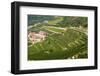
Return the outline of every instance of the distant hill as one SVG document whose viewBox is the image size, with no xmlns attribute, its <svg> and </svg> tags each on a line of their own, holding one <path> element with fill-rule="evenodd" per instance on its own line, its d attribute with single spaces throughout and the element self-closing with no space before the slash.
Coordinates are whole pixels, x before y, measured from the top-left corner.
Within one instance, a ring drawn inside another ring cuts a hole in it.
<svg viewBox="0 0 100 76">
<path fill-rule="evenodd" d="M 86 27 L 88 26 L 88 18 L 86 17 L 70 16 L 56 16 L 42 15 L 28 15 L 28 25 L 31 26 L 29 25 L 40 24 L 44 22 L 49 24 L 47 25 L 54 25 L 60 27 L 58 26 L 64 27 L 68 27 L 72 26 L 73 27 L 77 27 L 81 26 Z"/>
<path fill-rule="evenodd" d="M 73 16 L 67 16 L 63 17 L 63 20 L 57 24 L 63 27 L 67 27 L 65 26 L 71 27 L 69 26 L 75 27 L 84 26 L 82 27 L 87 27 L 88 23 L 88 18 L 87 17 L 83 17 Z"/>
<path fill-rule="evenodd" d="M 54 18 L 54 16 L 49 16 L 37 15 L 28 15 L 28 25 L 32 25 L 36 23 L 42 22 L 46 20 L 48 21 L 49 20 L 53 20 Z"/>
</svg>

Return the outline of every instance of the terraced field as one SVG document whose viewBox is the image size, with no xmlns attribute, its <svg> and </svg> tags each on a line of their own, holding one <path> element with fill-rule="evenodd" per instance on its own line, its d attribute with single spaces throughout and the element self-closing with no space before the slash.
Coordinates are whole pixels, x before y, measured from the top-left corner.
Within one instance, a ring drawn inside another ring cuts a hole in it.
<svg viewBox="0 0 100 76">
<path fill-rule="evenodd" d="M 48 35 L 44 41 L 36 43 L 33 45 L 30 41 L 28 44 L 28 60 L 46 60 L 61 59 L 73 59 L 86 58 L 88 57 L 87 44 L 87 34 L 86 34 L 82 31 L 74 29 L 66 28 L 57 27 L 49 26 L 44 26 L 40 28 L 43 30 L 49 31 L 48 32 L 49 34 Z"/>
</svg>

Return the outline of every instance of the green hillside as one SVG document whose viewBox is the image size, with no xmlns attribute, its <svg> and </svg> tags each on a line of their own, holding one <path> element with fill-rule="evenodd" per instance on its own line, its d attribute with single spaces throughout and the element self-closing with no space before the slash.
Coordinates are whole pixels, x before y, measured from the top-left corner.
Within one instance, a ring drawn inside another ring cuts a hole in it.
<svg viewBox="0 0 100 76">
<path fill-rule="evenodd" d="M 36 26 L 32 25 L 32 27 L 28 29 L 28 31 L 32 31 L 36 32 L 43 31 L 47 32 L 48 34 L 45 40 L 41 42 L 36 42 L 38 43 L 32 44 L 32 43 L 29 39 L 28 44 L 28 60 L 45 60 L 62 59 L 77 59 L 88 58 L 88 51 L 87 47 L 88 41 L 87 26 L 87 22 L 86 17 L 65 17 L 59 16 L 61 17 L 55 17 L 51 20 L 49 20 L 46 24 L 42 22 L 43 23 L 41 23 Z M 78 27 L 81 26 L 83 27 Z M 67 23 L 66 21 L 67 19 Z M 83 24 L 82 22 L 83 20 Z"/>
</svg>

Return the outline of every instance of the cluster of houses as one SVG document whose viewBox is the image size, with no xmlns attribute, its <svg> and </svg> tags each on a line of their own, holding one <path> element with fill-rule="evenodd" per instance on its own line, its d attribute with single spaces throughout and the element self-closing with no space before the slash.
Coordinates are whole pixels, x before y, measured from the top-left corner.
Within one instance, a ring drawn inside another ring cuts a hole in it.
<svg viewBox="0 0 100 76">
<path fill-rule="evenodd" d="M 44 41 L 47 36 L 47 33 L 43 31 L 39 31 L 38 33 L 34 32 L 29 32 L 28 34 L 28 38 L 32 43 L 33 44 L 37 43 L 38 42 Z"/>
</svg>

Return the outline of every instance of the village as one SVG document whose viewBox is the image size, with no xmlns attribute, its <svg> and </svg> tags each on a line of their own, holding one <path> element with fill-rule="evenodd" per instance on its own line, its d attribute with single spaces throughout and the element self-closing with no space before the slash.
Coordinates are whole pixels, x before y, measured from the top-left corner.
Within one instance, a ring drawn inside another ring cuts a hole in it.
<svg viewBox="0 0 100 76">
<path fill-rule="evenodd" d="M 34 44 L 38 42 L 41 42 L 45 40 L 47 36 L 47 33 L 43 31 L 39 31 L 38 33 L 34 32 L 29 32 L 28 35 L 29 42 L 30 40 L 32 44 Z"/>
</svg>

